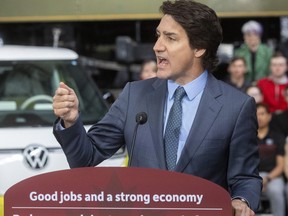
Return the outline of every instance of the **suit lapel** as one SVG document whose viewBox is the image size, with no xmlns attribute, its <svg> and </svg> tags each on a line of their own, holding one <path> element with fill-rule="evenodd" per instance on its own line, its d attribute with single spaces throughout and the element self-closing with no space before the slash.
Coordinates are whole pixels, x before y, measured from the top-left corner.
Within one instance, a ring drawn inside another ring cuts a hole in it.
<svg viewBox="0 0 288 216">
<path fill-rule="evenodd" d="M 176 167 L 176 171 L 182 172 L 188 164 L 193 158 L 198 149 L 206 135 L 216 118 L 222 106 L 216 99 L 216 98 L 222 94 L 218 81 L 213 76 L 209 74 L 206 86 L 203 93 L 194 121 L 188 136 L 180 158 L 178 162 Z"/>
<path fill-rule="evenodd" d="M 148 110 L 148 120 L 150 127 L 151 132 L 152 134 L 153 142 L 155 149 L 155 150 L 159 156 L 157 159 L 158 159 L 159 167 L 162 169 L 166 169 L 166 166 L 164 153 L 163 134 L 163 115 L 165 104 L 167 89 L 167 81 L 165 80 L 156 79 L 156 80 L 153 84 L 154 91 L 147 95 L 146 99 Z"/>
</svg>

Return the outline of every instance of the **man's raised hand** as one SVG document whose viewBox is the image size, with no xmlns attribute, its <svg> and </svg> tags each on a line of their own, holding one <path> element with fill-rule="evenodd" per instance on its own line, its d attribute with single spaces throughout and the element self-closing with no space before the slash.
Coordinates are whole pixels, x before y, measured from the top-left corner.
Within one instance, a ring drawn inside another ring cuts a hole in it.
<svg viewBox="0 0 288 216">
<path fill-rule="evenodd" d="M 61 118 L 64 122 L 65 127 L 67 128 L 73 125 L 77 119 L 78 118 L 79 104 L 78 98 L 73 89 L 72 89 L 62 82 L 60 82 L 59 86 L 55 92 L 55 94 L 53 98 L 53 107 L 54 113 L 56 116 Z"/>
</svg>

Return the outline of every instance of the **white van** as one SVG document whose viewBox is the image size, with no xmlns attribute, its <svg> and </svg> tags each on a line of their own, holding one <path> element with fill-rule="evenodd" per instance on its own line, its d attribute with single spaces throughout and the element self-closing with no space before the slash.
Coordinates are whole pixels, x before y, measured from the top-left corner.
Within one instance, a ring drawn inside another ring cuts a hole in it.
<svg viewBox="0 0 288 216">
<path fill-rule="evenodd" d="M 64 154 L 60 146 L 57 142 L 52 133 L 52 125 L 56 118 L 52 109 L 52 98 L 61 80 L 74 89 L 79 98 L 81 114 L 84 124 L 88 129 L 91 125 L 101 119 L 107 111 L 107 106 L 95 84 L 85 72 L 78 64 L 77 60 L 78 56 L 74 51 L 62 48 L 19 46 L 11 46 L 5 45 L 0 47 L 0 199 L 8 188 L 14 184 L 28 177 L 46 172 L 69 168 Z M 126 154 L 122 148 L 115 156 L 101 164 L 103 166 L 122 166 Z"/>
</svg>

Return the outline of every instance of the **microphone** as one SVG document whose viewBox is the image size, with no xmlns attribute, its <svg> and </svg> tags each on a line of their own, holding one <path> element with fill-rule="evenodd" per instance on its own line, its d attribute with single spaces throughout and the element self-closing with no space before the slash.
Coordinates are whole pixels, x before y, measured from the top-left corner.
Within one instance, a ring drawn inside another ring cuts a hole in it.
<svg viewBox="0 0 288 216">
<path fill-rule="evenodd" d="M 132 161 L 134 149 L 137 133 L 138 126 L 146 123 L 148 118 L 147 114 L 145 112 L 141 112 L 136 114 L 136 125 L 134 129 L 133 137 L 132 138 L 130 154 L 129 158 L 128 167 L 130 167 L 132 163 Z"/>
<path fill-rule="evenodd" d="M 136 119 L 136 123 L 141 125 L 146 123 L 148 118 L 146 113 L 145 112 L 141 112 L 136 114 L 136 118 L 134 119 Z"/>
</svg>

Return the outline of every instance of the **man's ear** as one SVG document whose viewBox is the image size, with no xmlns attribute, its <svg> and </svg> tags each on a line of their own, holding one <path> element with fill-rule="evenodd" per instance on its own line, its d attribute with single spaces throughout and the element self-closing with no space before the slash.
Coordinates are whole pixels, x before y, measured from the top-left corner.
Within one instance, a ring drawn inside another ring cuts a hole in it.
<svg viewBox="0 0 288 216">
<path fill-rule="evenodd" d="M 195 57 L 199 58 L 203 56 L 206 51 L 206 49 L 194 49 L 194 51 Z"/>
</svg>

